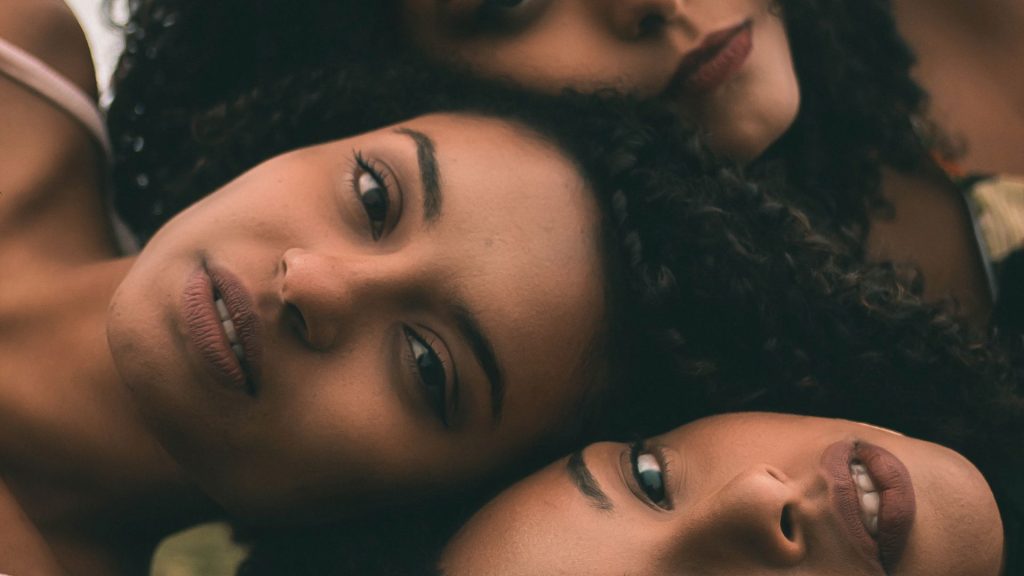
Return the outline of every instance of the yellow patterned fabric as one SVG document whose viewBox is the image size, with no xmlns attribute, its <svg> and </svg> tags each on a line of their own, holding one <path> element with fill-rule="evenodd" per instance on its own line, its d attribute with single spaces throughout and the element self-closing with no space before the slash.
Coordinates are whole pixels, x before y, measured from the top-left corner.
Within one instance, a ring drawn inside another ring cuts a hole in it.
<svg viewBox="0 0 1024 576">
<path fill-rule="evenodd" d="M 1011 252 L 1024 246 L 1024 178 L 1005 176 L 998 176 L 978 182 L 967 191 L 968 198 L 972 205 L 977 229 L 983 249 L 991 263 L 998 262 Z"/>
</svg>

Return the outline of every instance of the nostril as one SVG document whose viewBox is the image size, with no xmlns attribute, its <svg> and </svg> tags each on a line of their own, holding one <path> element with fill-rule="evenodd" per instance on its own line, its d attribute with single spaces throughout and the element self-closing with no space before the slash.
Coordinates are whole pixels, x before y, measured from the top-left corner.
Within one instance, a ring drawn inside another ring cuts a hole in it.
<svg viewBox="0 0 1024 576">
<path fill-rule="evenodd" d="M 667 22 L 663 16 L 656 14 L 651 14 L 642 18 L 639 23 L 638 30 L 641 37 L 649 37 L 658 34 Z"/>
<path fill-rule="evenodd" d="M 307 323 L 301 310 L 295 305 L 291 303 L 286 303 L 285 309 L 285 313 L 287 317 L 287 321 L 289 325 L 300 339 L 307 343 L 311 341 Z"/>
<path fill-rule="evenodd" d="M 780 521 L 780 529 L 788 541 L 793 542 L 795 541 L 795 536 L 792 517 L 792 512 L 791 505 L 785 505 L 782 510 Z"/>
</svg>

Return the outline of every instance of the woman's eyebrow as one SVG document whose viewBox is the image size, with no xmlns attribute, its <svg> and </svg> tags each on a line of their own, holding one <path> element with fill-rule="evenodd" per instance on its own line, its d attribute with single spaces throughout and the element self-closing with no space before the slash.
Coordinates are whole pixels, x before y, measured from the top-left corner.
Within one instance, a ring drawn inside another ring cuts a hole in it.
<svg viewBox="0 0 1024 576">
<path fill-rule="evenodd" d="M 501 415 L 505 392 L 504 374 L 498 361 L 492 344 L 481 327 L 479 322 L 469 307 L 460 302 L 453 302 L 450 307 L 450 312 L 462 337 L 469 345 L 473 353 L 488 379 L 490 388 L 492 415 L 496 422 Z"/>
<path fill-rule="evenodd" d="M 504 376 L 495 354 L 493 346 L 482 329 L 478 320 L 469 308 L 460 302 L 456 302 L 451 305 L 451 314 L 455 319 L 459 332 L 468 344 L 487 377 L 490 385 L 492 414 L 496 420 L 501 414 L 505 391 Z M 429 223 L 437 220 L 441 213 L 443 196 L 441 188 L 441 176 L 434 142 L 428 135 L 413 129 L 403 127 L 395 129 L 395 133 L 406 135 L 412 139 L 417 148 L 417 158 L 422 183 L 424 219 Z"/>
<path fill-rule="evenodd" d="M 424 133 L 408 128 L 398 128 L 394 132 L 408 136 L 413 140 L 417 148 L 417 156 L 423 191 L 423 202 L 424 218 L 427 223 L 431 223 L 437 220 L 441 213 L 443 196 L 441 189 L 441 176 L 436 157 L 436 148 L 432 139 Z"/>
<path fill-rule="evenodd" d="M 575 486 L 583 496 L 589 499 L 594 507 L 603 511 L 612 511 L 614 506 L 588 468 L 583 457 L 583 448 L 570 454 L 566 466 L 567 470 Z"/>
</svg>

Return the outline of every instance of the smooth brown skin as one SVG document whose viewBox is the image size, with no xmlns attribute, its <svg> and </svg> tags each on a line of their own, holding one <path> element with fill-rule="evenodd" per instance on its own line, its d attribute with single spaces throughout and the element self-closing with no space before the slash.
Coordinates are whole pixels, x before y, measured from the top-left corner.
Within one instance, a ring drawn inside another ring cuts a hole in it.
<svg viewBox="0 0 1024 576">
<path fill-rule="evenodd" d="M 472 518 L 443 552 L 440 564 L 446 576 L 565 576 L 583 574 L 594 576 L 689 574 L 704 576 L 805 575 L 882 576 L 882 565 L 859 548 L 839 520 L 821 462 L 823 451 L 837 441 L 867 441 L 893 453 L 910 471 L 918 508 L 907 547 L 891 576 L 998 576 L 1002 560 L 1002 526 L 992 493 L 981 474 L 965 459 L 951 450 L 870 426 L 844 421 L 775 414 L 747 413 L 707 418 L 649 440 L 644 450 L 661 454 L 670 511 L 653 504 L 633 478 L 628 445 L 597 443 L 583 450 L 583 460 L 612 507 L 602 510 L 571 481 L 564 458 L 505 491 Z M 784 507 L 791 522 L 789 535 L 780 527 Z"/>
<path fill-rule="evenodd" d="M 964 146 L 964 154 L 960 161 L 966 170 L 996 173 L 1024 174 L 1024 77 L 1020 72 L 1020 64 L 1024 59 L 1024 44 L 1020 32 L 1024 27 L 1024 3 L 1004 0 L 892 0 L 895 16 L 900 30 L 920 60 L 914 74 L 931 96 L 930 115 L 944 129 Z"/>
<path fill-rule="evenodd" d="M 435 139 L 445 195 L 440 217 L 429 223 L 424 216 L 416 145 L 393 128 L 284 155 L 257 168 L 168 223 L 147 245 L 112 301 L 108 333 L 117 364 L 146 417 L 168 449 L 218 501 L 237 514 L 283 516 L 350 508 L 373 496 L 401 500 L 435 488 L 456 486 L 509 463 L 552 433 L 585 390 L 585 375 L 578 372 L 601 325 L 603 302 L 602 271 L 597 247 L 598 211 L 578 173 L 557 149 L 525 131 L 496 120 L 455 116 L 428 116 L 401 125 Z M 264 360 L 256 399 L 215 383 L 184 336 L 182 296 L 184 282 L 203 257 L 237 274 L 252 294 L 264 324 Z M 402 324 L 418 329 L 439 353 L 450 375 L 458 371 L 460 404 L 447 431 L 423 399 L 418 381 L 410 371 Z M 352 190 L 353 150 L 390 171 L 386 178 L 403 197 L 400 219 L 376 242 L 371 239 L 364 210 Z M 447 310 L 458 299 L 476 315 L 505 373 L 506 391 L 502 415 L 493 417 L 487 378 Z M 309 336 L 296 334 L 293 309 L 302 313 Z"/>
<path fill-rule="evenodd" d="M 76 122 L 25 89 L 0 77 L 0 268 L 7 271 L 0 283 L 0 542 L 17 544 L 17 555 L 0 554 L 0 573 L 27 574 L 24 566 L 58 566 L 75 575 L 144 574 L 155 543 L 172 531 L 228 512 L 271 520 L 307 518 L 315 512 L 334 519 L 360 506 L 414 498 L 475 481 L 506 466 L 554 432 L 596 374 L 577 369 L 602 325 L 603 275 L 597 249 L 598 211 L 577 170 L 558 150 L 525 129 L 496 120 L 461 116 L 429 116 L 402 124 L 434 139 L 444 195 L 442 215 L 429 225 L 421 219 L 421 188 L 414 140 L 392 128 L 275 157 L 172 221 L 138 258 L 118 258 L 98 187 L 101 158 L 89 135 Z M 201 250 L 238 275 L 257 298 L 265 327 L 263 388 L 257 400 L 229 390 L 214 380 L 182 343 L 177 317 L 183 280 L 194 268 Z M 39 55 L 73 79 L 93 82 L 86 45 L 70 11 L 57 1 L 12 0 L 0 5 L 0 34 Z M 411 353 L 398 328 L 403 323 L 420 327 L 447 365 L 459 367 L 461 402 L 448 431 L 430 408 L 409 365 Z M 503 415 L 493 420 L 481 369 L 438 305 L 455 293 L 465 301 L 491 339 L 507 382 Z M 353 186 L 355 149 L 390 171 L 385 179 L 404 195 L 402 217 L 392 213 L 385 235 L 376 243 Z M 301 309 L 316 338 L 305 341 L 284 312 L 286 305 Z"/>
<path fill-rule="evenodd" d="M 769 0 L 527 0 L 505 12 L 505 25 L 488 26 L 473 18 L 484 0 L 402 0 L 405 28 L 415 44 L 436 59 L 467 65 L 481 75 L 505 78 L 539 91 L 556 92 L 568 86 L 584 89 L 612 87 L 651 97 L 662 97 L 683 56 L 696 47 L 711 33 L 729 28 L 749 18 L 754 22 L 753 53 L 736 75 L 713 92 L 672 98 L 680 112 L 695 119 L 707 132 L 711 145 L 721 152 L 744 162 L 756 157 L 789 128 L 799 110 L 800 96 L 785 31 Z M 883 192 L 896 209 L 891 218 L 880 213 L 873 220 L 867 243 L 870 260 L 915 264 L 925 277 L 924 296 L 930 300 L 955 299 L 962 315 L 978 328 L 987 325 L 991 307 L 990 295 L 966 210 L 958 191 L 936 170 L 903 175 L 887 169 L 883 175 Z M 652 19 L 664 23 L 654 28 L 644 24 Z"/>
<path fill-rule="evenodd" d="M 435 57 L 457 61 L 484 75 L 508 78 L 530 89 L 557 94 L 566 85 L 588 90 L 611 86 L 649 98 L 664 94 L 684 55 L 699 45 L 711 33 L 735 27 L 749 17 L 753 22 L 754 51 L 738 74 L 711 94 L 682 94 L 677 103 L 706 130 L 713 146 L 745 161 L 756 157 L 791 125 L 799 109 L 799 92 L 783 24 L 766 0 L 690 0 L 682 10 L 679 0 L 523 0 L 520 6 L 500 13 L 508 16 L 502 27 L 491 27 L 474 19 L 483 0 L 402 0 L 406 28 L 415 43 Z M 644 20 L 653 17 L 665 19 L 665 26 L 655 31 L 645 31 Z"/>
</svg>

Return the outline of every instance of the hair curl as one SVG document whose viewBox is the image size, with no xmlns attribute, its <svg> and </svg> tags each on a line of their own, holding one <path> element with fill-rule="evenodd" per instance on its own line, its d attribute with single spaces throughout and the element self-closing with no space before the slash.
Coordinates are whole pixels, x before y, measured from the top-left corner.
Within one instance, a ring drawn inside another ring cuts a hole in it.
<svg viewBox="0 0 1024 576">
<path fill-rule="evenodd" d="M 776 0 L 786 28 L 801 95 L 800 109 L 792 127 L 751 167 L 750 174 L 784 183 L 787 196 L 809 212 L 818 227 L 838 235 L 859 252 L 869 226 L 871 212 L 887 206 L 881 195 L 881 168 L 885 166 L 911 171 L 931 162 L 930 144 L 939 152 L 949 152 L 938 129 L 925 119 L 926 92 L 910 77 L 915 58 L 896 28 L 890 0 L 866 0 L 855 2 L 840 0 Z"/>
<path fill-rule="evenodd" d="M 208 120 L 219 161 L 206 164 L 204 170 L 233 172 L 258 160 L 265 147 L 285 149 L 295 141 L 288 134 L 309 133 L 320 139 L 345 126 L 360 130 L 395 119 L 392 114 L 418 114 L 432 110 L 474 111 L 519 121 L 552 139 L 579 165 L 595 191 L 606 218 L 607 246 L 620 274 L 612 274 L 609 349 L 615 351 L 610 388 L 597 397 L 573 442 L 659 432 L 701 415 L 725 410 L 763 409 L 867 420 L 952 446 L 991 471 L 1019 440 L 1022 408 L 1005 362 L 995 350 L 971 338 L 959 323 L 936 306 L 923 304 L 888 267 L 862 265 L 854 254 L 815 230 L 804 213 L 717 162 L 671 113 L 654 104 L 641 104 L 609 95 L 548 97 L 524 94 L 454 76 L 430 73 L 413 63 L 369 76 L 362 70 L 289 79 L 269 90 L 243 98 Z M 263 537 L 247 567 L 257 573 L 298 556 L 314 558 L 317 549 L 352 573 L 391 573 L 380 564 L 407 561 L 413 555 L 368 554 L 367 536 L 380 534 L 362 524 L 357 531 L 345 526 L 331 547 L 291 531 Z M 403 87 L 402 95 L 379 99 L 381 104 L 355 112 L 338 103 L 359 101 L 391 82 Z M 437 507 L 428 506 L 421 522 L 456 526 L 459 515 L 436 516 Z M 251 118 L 287 118 L 287 130 L 252 127 Z M 395 525 L 420 526 L 395 509 L 384 523 L 393 538 Z M 359 542 L 360 555 L 339 554 L 336 542 Z M 408 540 L 423 542 L 423 530 L 414 531 Z M 359 84 L 359 78 L 371 78 L 370 86 Z"/>
<path fill-rule="evenodd" d="M 138 232 L 148 236 L 171 215 L 262 160 L 289 149 L 364 131 L 429 111 L 473 110 L 522 122 L 552 139 L 577 161 L 602 205 L 612 275 L 608 349 L 615 351 L 609 388 L 595 398 L 573 441 L 659 432 L 701 415 L 723 410 L 762 409 L 861 419 L 949 445 L 973 458 L 987 474 L 997 474 L 1003 454 L 1013 454 L 1023 435 L 1024 409 L 1004 359 L 937 307 L 924 304 L 887 267 L 862 265 L 856 245 L 836 245 L 831 232 L 842 229 L 851 239 L 864 230 L 868 200 L 878 200 L 879 161 L 909 167 L 923 158 L 911 121 L 923 98 L 905 73 L 911 61 L 880 51 L 900 41 L 889 19 L 878 21 L 859 39 L 856 25 L 832 21 L 837 14 L 864 19 L 888 17 L 887 1 L 787 0 L 782 3 L 795 51 L 815 60 L 796 59 L 804 93 L 802 113 L 790 133 L 755 167 L 771 184 L 755 187 L 718 162 L 663 108 L 608 96 L 550 98 L 524 94 L 434 70 L 402 53 L 382 13 L 367 14 L 342 48 L 323 45 L 324 24 L 311 27 L 304 42 L 322 49 L 323 65 L 307 66 L 282 54 L 262 69 L 258 39 L 276 26 L 226 0 L 222 3 L 138 0 L 129 25 L 129 53 L 122 59 L 110 122 L 116 136 L 118 208 Z M 466 501 L 439 500 L 380 514 L 376 523 L 286 530 L 249 529 L 257 545 L 244 570 L 249 574 L 297 572 L 305 557 L 312 573 L 402 573 L 419 551 L 427 554 L 460 519 Z M 250 33 L 231 50 L 211 49 L 212 39 L 195 32 L 231 19 L 208 16 L 216 3 Z M 860 63 L 843 72 L 828 68 L 825 56 L 807 48 L 831 42 L 835 54 Z M 399 537 L 411 553 L 394 554 L 380 535 Z M 835 139 L 847 154 L 815 155 L 811 152 Z M 233 57 L 257 62 L 234 69 Z M 873 70 L 880 53 L 889 71 Z M 790 194 L 787 184 L 800 184 L 801 195 Z M 477 497 L 488 495 L 490 486 L 479 486 Z"/>
<path fill-rule="evenodd" d="M 204 158 L 197 150 L 206 113 L 297 73 L 343 67 L 358 61 L 383 61 L 410 48 L 400 31 L 397 1 L 318 1 L 296 4 L 280 0 L 268 0 L 257 5 L 239 0 L 128 0 L 131 9 L 125 49 L 114 80 L 116 95 L 108 115 L 115 146 L 116 207 L 131 228 L 145 238 L 172 215 L 192 202 L 196 189 L 206 193 L 211 183 L 192 182 L 193 169 Z M 801 106 L 793 127 L 747 171 L 751 176 L 776 182 L 775 187 L 807 211 L 817 226 L 845 240 L 858 251 L 866 234 L 870 212 L 885 206 L 880 190 L 882 165 L 909 170 L 931 161 L 920 134 L 925 129 L 936 143 L 942 140 L 937 129 L 923 119 L 927 96 L 909 74 L 915 59 L 896 29 L 889 0 L 775 0 L 788 32 L 801 95 Z"/>
</svg>

